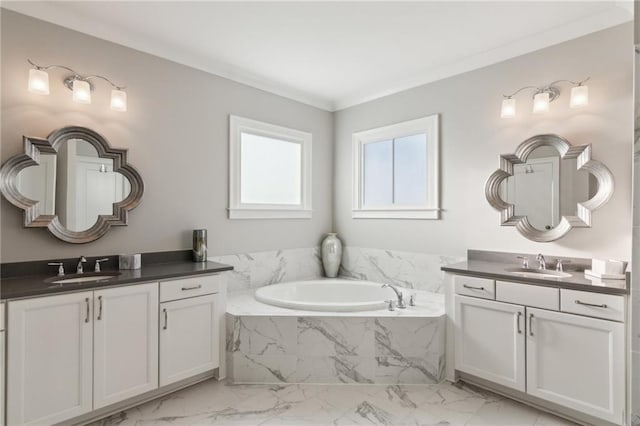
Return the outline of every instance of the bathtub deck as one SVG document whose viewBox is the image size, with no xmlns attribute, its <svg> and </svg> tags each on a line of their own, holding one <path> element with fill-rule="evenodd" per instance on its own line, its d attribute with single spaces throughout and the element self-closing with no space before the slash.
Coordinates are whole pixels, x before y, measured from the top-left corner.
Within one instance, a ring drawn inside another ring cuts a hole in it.
<svg viewBox="0 0 640 426">
<path fill-rule="evenodd" d="M 330 312 L 297 310 L 268 305 L 257 301 L 253 296 L 254 290 L 229 293 L 227 297 L 227 313 L 236 316 L 290 316 L 294 317 L 301 316 L 330 317 L 439 317 L 445 315 L 444 306 L 444 295 L 430 292 L 413 290 L 405 290 L 405 297 L 408 304 L 409 294 L 416 294 L 416 306 L 409 306 L 405 309 L 397 309 L 393 311 L 384 310 L 349 312 Z M 390 291 L 389 299 L 396 296 Z"/>
</svg>

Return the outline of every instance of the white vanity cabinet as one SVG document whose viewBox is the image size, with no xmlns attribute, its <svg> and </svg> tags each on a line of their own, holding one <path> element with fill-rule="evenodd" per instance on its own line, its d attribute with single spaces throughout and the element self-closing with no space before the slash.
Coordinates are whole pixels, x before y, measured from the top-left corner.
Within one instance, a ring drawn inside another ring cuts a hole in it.
<svg viewBox="0 0 640 426">
<path fill-rule="evenodd" d="M 0 303 L 0 426 L 4 426 L 5 422 L 5 367 L 5 322 L 5 312 L 6 312 L 4 303 Z"/>
<path fill-rule="evenodd" d="M 7 345 L 7 425 L 36 425 L 53 424 L 92 411 L 92 380 L 93 334 L 92 307 L 93 291 L 59 295 L 8 302 Z"/>
<path fill-rule="evenodd" d="M 624 409 L 625 387 L 624 324 L 617 322 L 532 308 L 527 308 L 527 393 L 532 395 L 617 424 L 622 424 Z"/>
<path fill-rule="evenodd" d="M 220 299 L 219 276 L 204 276 L 202 277 L 177 280 L 161 283 L 160 330 L 160 386 L 168 385 L 189 377 L 220 367 L 220 318 L 224 313 L 221 308 Z"/>
<path fill-rule="evenodd" d="M 95 291 L 93 299 L 94 309 L 94 331 L 93 408 L 98 409 L 157 388 L 158 380 L 158 283 L 151 283 Z"/>
<path fill-rule="evenodd" d="M 455 342 L 455 364 L 457 369 L 508 387 L 525 392 L 525 337 L 522 326 L 525 307 L 458 295 L 455 298 L 455 321 L 456 325 Z"/>
<path fill-rule="evenodd" d="M 609 318 L 624 318 L 619 313 L 624 311 L 624 296 L 602 294 L 497 281 L 495 288 L 495 300 L 487 300 L 485 295 L 473 297 L 463 286 L 464 295 L 459 294 L 457 284 L 454 299 L 454 348 L 455 370 L 522 392 L 534 397 L 616 424 L 623 424 L 625 407 L 625 386 L 624 323 Z M 484 283 L 484 288 L 494 288 Z"/>
<path fill-rule="evenodd" d="M 158 384 L 158 343 L 157 326 L 158 304 L 158 283 L 146 284 L 36 298 L 9 302 L 8 331 L 7 424 L 12 425 L 39 425 L 56 423 L 157 388 Z"/>
</svg>

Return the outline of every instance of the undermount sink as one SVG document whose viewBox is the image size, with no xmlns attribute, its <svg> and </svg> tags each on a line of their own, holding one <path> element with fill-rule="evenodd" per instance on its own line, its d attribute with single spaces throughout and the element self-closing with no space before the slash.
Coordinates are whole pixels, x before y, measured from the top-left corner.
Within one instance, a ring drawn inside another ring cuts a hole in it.
<svg viewBox="0 0 640 426">
<path fill-rule="evenodd" d="M 78 274 L 68 275 L 60 277 L 51 278 L 46 280 L 49 284 L 74 284 L 86 282 L 90 282 L 105 281 L 113 278 L 120 275 L 120 272 L 99 272 L 97 273 L 92 273 Z"/>
<path fill-rule="evenodd" d="M 527 277 L 538 278 L 566 278 L 571 277 L 571 274 L 563 272 L 543 269 L 539 269 L 516 267 L 511 268 L 505 268 L 506 272 L 517 274 Z"/>
</svg>

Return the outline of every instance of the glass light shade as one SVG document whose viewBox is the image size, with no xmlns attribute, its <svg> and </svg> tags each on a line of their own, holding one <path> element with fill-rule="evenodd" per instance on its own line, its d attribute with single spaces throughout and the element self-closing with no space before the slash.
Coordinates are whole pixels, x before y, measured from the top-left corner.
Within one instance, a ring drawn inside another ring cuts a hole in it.
<svg viewBox="0 0 640 426">
<path fill-rule="evenodd" d="M 127 112 L 127 96 L 126 92 L 118 89 L 112 89 L 111 95 L 110 108 L 115 111 L 123 112 Z"/>
<path fill-rule="evenodd" d="M 511 118 L 515 116 L 516 112 L 516 103 L 515 99 L 511 98 L 505 98 L 502 102 L 501 114 L 501 118 Z"/>
<path fill-rule="evenodd" d="M 49 82 L 48 73 L 42 70 L 34 69 L 33 68 L 29 70 L 28 90 L 31 92 L 42 95 L 49 95 Z"/>
<path fill-rule="evenodd" d="M 550 100 L 549 93 L 543 92 L 544 93 L 539 93 L 534 96 L 533 107 L 533 113 L 541 113 L 549 111 L 549 104 Z"/>
<path fill-rule="evenodd" d="M 87 104 L 91 104 L 91 88 L 88 82 L 77 79 L 73 81 L 73 101 L 80 103 Z"/>
<path fill-rule="evenodd" d="M 571 92 L 570 103 L 570 108 L 578 108 L 583 107 L 588 105 L 588 87 L 580 85 L 572 88 Z"/>
</svg>

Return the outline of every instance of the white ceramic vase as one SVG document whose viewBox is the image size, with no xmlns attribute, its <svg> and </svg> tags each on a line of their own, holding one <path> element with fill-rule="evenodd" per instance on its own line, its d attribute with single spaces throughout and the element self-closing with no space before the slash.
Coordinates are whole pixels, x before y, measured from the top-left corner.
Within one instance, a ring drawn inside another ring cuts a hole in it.
<svg viewBox="0 0 640 426">
<path fill-rule="evenodd" d="M 331 278 L 337 277 L 342 257 L 342 244 L 336 233 L 329 233 L 324 239 L 321 246 L 322 257 L 322 261 L 326 277 Z"/>
</svg>

